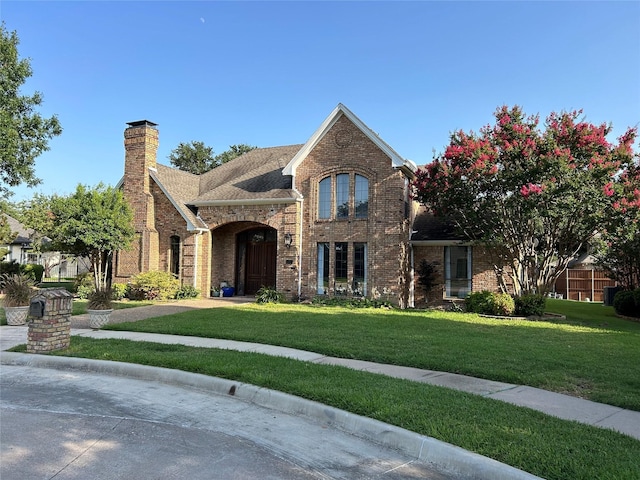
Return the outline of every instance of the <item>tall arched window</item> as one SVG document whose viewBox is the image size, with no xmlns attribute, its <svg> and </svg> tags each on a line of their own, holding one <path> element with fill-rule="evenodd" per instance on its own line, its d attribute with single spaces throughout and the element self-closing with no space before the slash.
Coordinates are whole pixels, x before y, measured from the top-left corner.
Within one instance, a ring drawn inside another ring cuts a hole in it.
<svg viewBox="0 0 640 480">
<path fill-rule="evenodd" d="M 355 218 L 368 218 L 368 200 L 369 196 L 368 191 L 368 180 L 366 177 L 356 174 L 355 177 L 355 189 L 354 198 Z"/>
<path fill-rule="evenodd" d="M 318 219 L 347 219 L 351 218 L 362 219 L 368 218 L 369 187 L 369 180 L 365 177 L 358 174 L 341 173 L 334 176 L 328 176 L 319 181 L 318 186 Z"/>
<path fill-rule="evenodd" d="M 331 177 L 326 177 L 319 182 L 318 207 L 318 217 L 321 219 L 327 219 L 331 218 Z"/>
<path fill-rule="evenodd" d="M 336 214 L 337 218 L 348 218 L 349 214 L 349 174 L 340 174 L 336 176 Z"/>
</svg>

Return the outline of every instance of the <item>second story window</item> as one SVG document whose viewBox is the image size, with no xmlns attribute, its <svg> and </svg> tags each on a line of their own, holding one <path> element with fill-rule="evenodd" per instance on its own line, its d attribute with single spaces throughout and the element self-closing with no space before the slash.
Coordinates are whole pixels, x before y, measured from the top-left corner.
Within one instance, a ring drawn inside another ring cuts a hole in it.
<svg viewBox="0 0 640 480">
<path fill-rule="evenodd" d="M 368 218 L 368 178 L 355 174 L 355 192 L 354 196 L 355 214 L 356 218 Z"/>
<path fill-rule="evenodd" d="M 331 185 L 332 177 L 327 177 L 319 182 L 318 205 L 318 217 L 321 219 L 327 219 L 331 218 Z"/>
<path fill-rule="evenodd" d="M 318 184 L 318 219 L 347 219 L 351 218 L 362 219 L 368 218 L 369 191 L 369 180 L 364 176 L 357 174 L 340 173 L 332 176 L 328 176 L 322 179 Z"/>
</svg>

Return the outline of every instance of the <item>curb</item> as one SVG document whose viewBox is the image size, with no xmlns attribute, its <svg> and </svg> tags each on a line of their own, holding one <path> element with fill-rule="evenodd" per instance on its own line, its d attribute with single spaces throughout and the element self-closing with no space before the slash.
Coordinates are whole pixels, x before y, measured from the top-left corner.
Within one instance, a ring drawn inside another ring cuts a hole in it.
<svg viewBox="0 0 640 480">
<path fill-rule="evenodd" d="M 486 480 L 532 480 L 541 478 L 518 469 L 453 445 L 366 417 L 361 416 L 285 393 L 230 380 L 171 369 L 110 361 L 7 352 L 0 352 L 0 364 L 7 365 L 82 371 L 121 376 L 148 381 L 154 381 L 192 388 L 220 395 L 231 395 L 243 401 L 282 412 L 312 418 L 351 434 L 399 451 L 410 457 L 432 464 L 446 473 L 452 474 L 461 479 Z"/>
</svg>

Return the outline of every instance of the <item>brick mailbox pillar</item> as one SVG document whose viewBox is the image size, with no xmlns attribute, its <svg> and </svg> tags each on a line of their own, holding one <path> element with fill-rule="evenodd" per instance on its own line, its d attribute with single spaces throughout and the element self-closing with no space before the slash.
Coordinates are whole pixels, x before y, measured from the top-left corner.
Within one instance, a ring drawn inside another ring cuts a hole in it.
<svg viewBox="0 0 640 480">
<path fill-rule="evenodd" d="M 70 344 L 70 318 L 72 310 L 73 297 L 66 289 L 52 288 L 50 289 L 42 289 L 32 298 L 29 313 L 27 344 L 27 353 L 43 353 L 68 348 Z"/>
</svg>

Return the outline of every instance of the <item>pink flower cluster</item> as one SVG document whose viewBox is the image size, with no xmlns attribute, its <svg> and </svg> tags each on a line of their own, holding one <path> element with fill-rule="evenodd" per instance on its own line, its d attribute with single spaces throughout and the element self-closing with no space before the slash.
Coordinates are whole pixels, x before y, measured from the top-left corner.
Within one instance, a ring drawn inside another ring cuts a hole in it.
<svg viewBox="0 0 640 480">
<path fill-rule="evenodd" d="M 609 197 L 613 196 L 615 192 L 614 191 L 612 182 L 608 182 L 603 188 L 603 191 L 606 196 Z"/>
<path fill-rule="evenodd" d="M 524 197 L 526 198 L 530 196 L 530 195 L 539 194 L 544 190 L 544 186 L 530 183 L 526 184 L 528 185 L 523 185 L 520 190 L 520 194 Z"/>
</svg>

